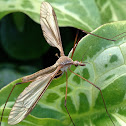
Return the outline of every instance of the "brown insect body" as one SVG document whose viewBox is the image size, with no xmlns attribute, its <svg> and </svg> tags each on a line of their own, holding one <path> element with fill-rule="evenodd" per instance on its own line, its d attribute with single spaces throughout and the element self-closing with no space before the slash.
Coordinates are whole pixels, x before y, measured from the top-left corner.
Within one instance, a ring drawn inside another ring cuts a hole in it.
<svg viewBox="0 0 126 126">
<path fill-rule="evenodd" d="M 57 69 L 58 66 L 61 66 L 61 71 L 63 72 L 67 71 L 67 69 L 71 67 L 71 65 L 79 66 L 77 65 L 81 66 L 85 66 L 85 64 L 78 61 L 74 61 L 70 58 L 66 56 L 61 56 L 54 65 L 51 66 L 41 70 L 33 74 L 26 76 L 22 78 L 22 82 L 26 82 L 31 80 L 31 81 L 35 79 L 39 79 L 37 78 L 47 74 L 48 76 L 48 74 L 53 72 L 53 71 Z"/>
</svg>

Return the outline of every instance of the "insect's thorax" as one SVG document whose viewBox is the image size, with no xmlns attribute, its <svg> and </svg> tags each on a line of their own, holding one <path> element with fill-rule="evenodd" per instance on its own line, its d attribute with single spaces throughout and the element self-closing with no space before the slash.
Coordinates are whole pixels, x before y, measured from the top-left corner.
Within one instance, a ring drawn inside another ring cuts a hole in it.
<svg viewBox="0 0 126 126">
<path fill-rule="evenodd" d="M 68 68 L 73 64 L 73 60 L 70 58 L 66 56 L 62 56 L 57 60 L 56 64 L 61 65 L 62 66 L 61 70 L 62 72 L 67 71 Z"/>
</svg>

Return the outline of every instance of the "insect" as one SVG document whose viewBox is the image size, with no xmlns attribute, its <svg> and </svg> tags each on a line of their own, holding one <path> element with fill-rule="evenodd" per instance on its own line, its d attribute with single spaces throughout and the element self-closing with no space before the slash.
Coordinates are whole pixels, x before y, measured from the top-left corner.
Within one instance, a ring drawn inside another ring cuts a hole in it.
<svg viewBox="0 0 126 126">
<path fill-rule="evenodd" d="M 60 56 L 56 63 L 54 65 L 39 71 L 31 75 L 26 76 L 22 78 L 22 82 L 23 83 L 30 82 L 31 82 L 29 86 L 25 88 L 23 92 L 19 95 L 10 113 L 8 120 L 8 124 L 13 125 L 14 125 L 20 122 L 31 112 L 38 102 L 47 89 L 54 77 L 60 74 L 66 73 L 66 80 L 68 80 L 67 69 L 74 74 L 78 76 L 89 83 L 94 86 L 100 91 L 106 111 L 109 117 L 113 124 L 114 125 L 115 125 L 108 112 L 102 93 L 100 88 L 95 85 L 91 82 L 79 75 L 73 72 L 70 68 L 71 65 L 79 66 L 83 66 L 87 65 L 83 63 L 78 61 L 73 61 L 72 59 L 76 45 L 73 49 L 72 55 L 71 58 L 68 57 L 64 55 L 64 51 L 63 51 L 61 39 L 57 21 L 55 13 L 53 9 L 49 3 L 45 2 L 43 2 L 41 6 L 40 15 L 40 21 L 43 33 L 46 40 L 49 44 L 50 45 L 55 47 L 58 48 L 60 52 Z M 66 81 L 66 86 L 65 103 L 65 107 L 68 114 L 74 126 L 76 125 L 71 117 L 69 112 L 67 108 L 67 91 L 68 81 Z M 15 86 L 21 83 L 16 83 L 18 84 L 15 84 L 10 93 L 11 94 Z M 6 104 L 5 105 L 2 113 L 1 120 L 2 122 L 2 118 L 3 114 Z M 7 100 L 7 102 L 10 96 L 10 94 Z M 88 34 L 93 34 L 91 33 L 90 33 Z"/>
</svg>

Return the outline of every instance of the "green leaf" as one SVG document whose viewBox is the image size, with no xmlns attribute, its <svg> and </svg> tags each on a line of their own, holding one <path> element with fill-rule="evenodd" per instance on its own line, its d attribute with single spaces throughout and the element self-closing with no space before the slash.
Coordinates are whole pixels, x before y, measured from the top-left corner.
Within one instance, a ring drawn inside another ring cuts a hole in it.
<svg viewBox="0 0 126 126">
<path fill-rule="evenodd" d="M 102 23 L 103 24 L 107 22 L 117 21 L 126 20 L 126 14 L 125 16 L 126 8 L 126 1 L 124 0 L 95 0 L 98 7 L 100 11 Z"/>
<path fill-rule="evenodd" d="M 125 5 L 126 7 L 126 1 L 124 0 L 89 0 L 66 0 L 62 1 L 56 0 L 46 0 L 47 1 L 51 4 L 56 12 L 58 19 L 59 26 L 70 26 L 85 30 L 91 31 L 96 28 L 102 24 L 113 21 L 126 20 L 126 18 L 125 14 L 126 10 Z M 40 6 L 42 1 L 44 1 L 44 0 L 38 1 L 28 0 L 30 1 L 24 0 L 14 0 L 12 3 L 12 0 L 1 0 L 0 3 L 0 19 L 4 17 L 6 15 L 13 12 L 22 12 L 26 14 L 34 20 L 35 22 L 40 23 L 39 18 L 40 20 Z"/>
<path fill-rule="evenodd" d="M 94 0 L 87 1 L 89 0 L 84 1 L 84 0 L 79 1 L 75 0 L 66 0 L 62 1 L 56 0 L 47 0 L 53 7 L 56 12 L 57 18 L 58 16 L 58 22 L 60 26 L 70 26 L 91 31 L 101 25 L 100 14 L 97 7 L 95 1 L 94 3 Z M 14 0 L 12 3 L 12 0 L 1 0 L 0 3 L 0 19 L 6 15 L 10 13 L 19 11 L 24 13 L 26 14 L 39 24 L 40 22 L 40 8 L 41 2 L 44 0 L 39 1 L 35 1 L 31 0 L 27 1 L 28 0 Z M 96 21 L 97 19 L 97 23 Z"/>
<path fill-rule="evenodd" d="M 126 59 L 126 41 L 124 37 L 116 41 L 110 41 L 99 38 L 91 35 L 88 35 L 82 39 L 79 43 L 76 49 L 73 59 L 76 60 L 81 61 L 82 57 L 84 56 L 83 62 L 85 62 L 86 66 L 80 66 L 76 67 L 72 66 L 71 70 L 92 82 L 100 88 L 103 94 L 104 99 L 109 113 L 116 126 L 122 125 L 126 125 L 126 96 L 125 98 L 126 92 L 126 67 L 125 63 Z M 68 86 L 67 103 L 67 107 L 74 122 L 76 126 L 92 125 L 97 126 L 101 126 L 112 125 L 112 123 L 106 112 L 101 95 L 98 89 L 93 86 L 72 73 L 68 72 Z M 48 121 L 53 120 L 50 125 L 54 126 L 58 123 L 57 125 L 72 126 L 72 124 L 64 106 L 65 93 L 66 85 L 65 73 L 62 77 L 53 80 L 46 92 L 33 110 L 28 117 L 26 117 L 23 121 L 18 124 L 19 126 L 24 124 L 28 126 L 30 124 L 37 125 L 41 125 L 48 126 Z M 106 38 L 111 38 L 121 33 L 125 32 L 126 26 L 126 21 L 117 22 L 104 25 L 98 28 L 92 33 L 102 36 Z M 12 94 L 5 110 L 3 122 L 6 124 L 10 109 L 13 105 L 17 97 L 23 90 L 28 84 L 17 85 Z M 0 91 L 0 100 L 1 98 L 0 106 L 2 105 L 1 110 L 13 85 L 21 81 L 22 80 L 18 79 L 5 87 Z M 113 38 L 116 39 L 120 37 L 120 36 Z"/>
</svg>

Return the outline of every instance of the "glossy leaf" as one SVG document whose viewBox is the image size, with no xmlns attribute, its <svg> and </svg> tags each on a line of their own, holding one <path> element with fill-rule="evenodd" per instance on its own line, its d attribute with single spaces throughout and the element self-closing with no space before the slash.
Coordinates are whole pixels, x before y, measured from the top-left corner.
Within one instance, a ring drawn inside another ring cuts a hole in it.
<svg viewBox="0 0 126 126">
<path fill-rule="evenodd" d="M 113 21 L 125 20 L 126 18 L 125 13 L 126 9 L 125 8 L 126 4 L 125 0 L 102 0 L 89 0 L 91 1 L 85 0 L 74 0 L 70 1 L 64 0 L 65 1 L 53 0 L 45 0 L 51 3 L 51 4 L 56 12 L 57 18 L 58 16 L 58 21 L 60 26 L 70 26 L 85 30 L 91 31 L 101 25 L 101 24 Z M 40 5 L 43 0 L 39 1 L 35 1 L 29 0 L 30 1 L 22 0 L 14 0 L 12 3 L 12 0 L 1 0 L 0 3 L 0 19 L 4 17 L 6 15 L 10 13 L 19 11 L 25 13 L 35 21 L 38 23 L 41 23 L 39 22 L 40 16 Z"/>
<path fill-rule="evenodd" d="M 102 24 L 106 23 L 107 22 L 117 21 L 126 20 L 126 14 L 125 16 L 126 8 L 126 1 L 124 0 L 95 0 L 98 7 L 100 11 Z"/>
<path fill-rule="evenodd" d="M 125 121 L 126 119 L 126 108 L 125 110 L 126 102 L 125 98 L 126 90 L 126 68 L 125 64 L 126 58 L 126 36 L 114 42 L 95 37 L 91 35 L 88 35 L 82 39 L 79 43 L 75 52 L 73 59 L 81 61 L 82 57 L 84 56 L 83 62 L 89 62 L 83 67 L 76 67 L 72 66 L 72 70 L 78 74 L 79 74 L 87 79 L 101 88 L 108 110 L 116 126 L 117 125 L 126 125 Z M 68 89 L 67 106 L 74 122 L 78 126 L 88 125 L 101 126 L 112 125 L 112 123 L 106 112 L 99 90 L 98 90 L 87 82 L 81 79 L 73 74 L 69 72 Z M 37 105 L 28 117 L 27 117 L 21 122 L 16 125 L 23 125 L 24 122 L 27 125 L 31 124 L 35 125 L 37 123 L 46 126 L 50 124 L 44 124 L 43 119 L 48 122 L 52 119 L 54 119 L 54 122 L 52 121 L 51 125 L 54 126 L 58 123 L 65 126 L 73 126 L 66 111 L 64 105 L 65 89 L 66 85 L 65 73 L 63 76 L 57 79 L 53 80 L 53 81 Z M 126 21 L 120 21 L 122 22 L 117 22 L 104 25 L 96 29 L 93 33 L 107 38 L 111 38 L 125 31 L 126 27 Z M 17 97 L 23 90 L 28 84 L 24 84 L 16 86 L 15 90 L 11 96 L 7 106 L 5 110 L 4 120 L 2 121 L 7 122 L 8 114 Z M 0 100 L 1 98 L 0 106 L 4 104 L 12 86 L 16 83 L 20 81 L 20 79 L 13 82 L 7 86 L 3 88 L 0 92 Z M 33 118 L 37 119 L 36 123 Z M 113 39 L 119 38 L 118 36 Z"/>
<path fill-rule="evenodd" d="M 100 14 L 97 7 L 95 2 L 93 1 L 95 0 L 85 1 L 81 0 L 81 1 L 74 0 L 70 1 L 66 0 L 62 1 L 56 0 L 47 0 L 53 7 L 56 12 L 57 18 L 58 18 L 58 22 L 60 26 L 70 26 L 74 27 L 91 31 L 101 25 Z M 30 17 L 35 21 L 38 23 L 40 23 L 40 6 L 42 1 L 44 1 L 45 0 L 38 1 L 28 0 L 30 1 L 22 0 L 14 0 L 12 3 L 12 0 L 4 1 L 6 0 L 1 0 L 0 3 L 0 19 L 9 13 L 15 12 L 19 11 L 22 12 L 26 14 Z M 81 12 L 80 10 L 81 8 Z M 96 21 L 97 19 L 97 23 Z"/>
</svg>

